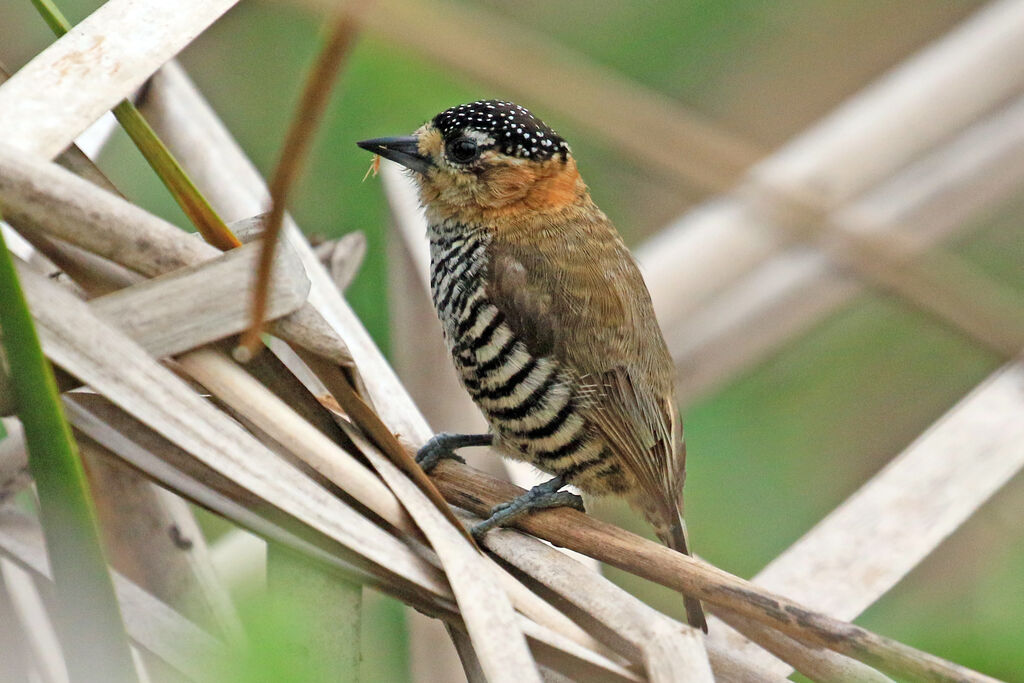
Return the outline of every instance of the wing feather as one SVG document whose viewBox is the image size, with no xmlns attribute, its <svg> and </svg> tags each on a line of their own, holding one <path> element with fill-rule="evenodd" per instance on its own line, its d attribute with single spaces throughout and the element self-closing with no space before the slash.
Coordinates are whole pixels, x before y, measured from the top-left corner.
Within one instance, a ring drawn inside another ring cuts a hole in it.
<svg viewBox="0 0 1024 683">
<path fill-rule="evenodd" d="M 638 500 L 658 504 L 657 516 L 670 525 L 678 516 L 685 461 L 681 425 L 674 403 L 673 368 L 650 302 L 649 295 L 633 259 L 616 234 L 563 231 L 528 246 L 497 240 L 491 245 L 487 277 L 488 297 L 502 312 L 512 331 L 536 357 L 553 356 L 576 374 L 583 399 L 581 409 L 589 423 L 604 437 L 625 468 L 637 479 L 642 490 L 635 493 Z"/>
</svg>

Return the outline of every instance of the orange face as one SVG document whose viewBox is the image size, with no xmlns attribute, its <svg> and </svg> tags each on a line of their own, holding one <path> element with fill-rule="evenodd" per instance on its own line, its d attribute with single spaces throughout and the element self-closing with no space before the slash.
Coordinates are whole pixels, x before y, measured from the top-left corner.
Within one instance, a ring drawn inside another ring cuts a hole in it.
<svg viewBox="0 0 1024 683">
<path fill-rule="evenodd" d="M 545 159 L 532 159 L 505 153 L 484 133 L 470 130 L 460 137 L 446 139 L 432 123 L 424 126 L 416 132 L 419 155 L 431 162 L 429 170 L 414 176 L 420 187 L 422 201 L 434 218 L 445 220 L 457 220 L 470 223 L 485 223 L 561 209 L 579 202 L 586 193 L 586 187 L 580 177 L 574 160 L 568 153 L 555 155 Z M 463 138 L 467 140 L 465 160 L 460 162 L 458 146 Z M 468 151 L 474 142 L 478 148 L 471 159 Z"/>
</svg>

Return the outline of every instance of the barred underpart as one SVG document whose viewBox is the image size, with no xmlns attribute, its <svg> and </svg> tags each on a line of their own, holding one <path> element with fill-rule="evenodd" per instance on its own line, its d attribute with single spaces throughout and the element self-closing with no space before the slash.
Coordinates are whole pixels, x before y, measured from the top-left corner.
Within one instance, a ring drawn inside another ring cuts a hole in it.
<svg viewBox="0 0 1024 683">
<path fill-rule="evenodd" d="M 487 419 L 496 438 L 496 446 L 509 455 L 525 461 L 549 473 L 562 476 L 586 492 L 598 494 L 624 492 L 628 487 L 625 474 L 600 437 L 588 426 L 579 408 L 581 397 L 576 378 L 553 357 L 534 357 L 516 337 L 499 309 L 489 301 L 485 290 L 488 236 L 479 232 L 430 226 L 431 294 L 462 382 Z"/>
</svg>

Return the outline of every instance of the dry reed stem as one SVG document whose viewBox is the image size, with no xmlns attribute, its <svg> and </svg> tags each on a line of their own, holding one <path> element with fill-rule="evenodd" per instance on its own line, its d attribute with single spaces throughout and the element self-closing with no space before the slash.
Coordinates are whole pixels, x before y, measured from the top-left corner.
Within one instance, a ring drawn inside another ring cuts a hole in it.
<svg viewBox="0 0 1024 683">
<path fill-rule="evenodd" d="M 763 623 L 805 643 L 826 647 L 864 662 L 889 674 L 939 681 L 992 680 L 980 674 L 855 626 L 807 609 L 783 597 L 761 590 L 749 583 L 703 562 L 686 556 L 574 510 L 559 509 L 536 513 L 519 521 L 517 527 L 557 545 L 566 547 L 715 605 L 722 605 L 746 617 Z M 461 464 L 446 461 L 436 467 L 434 479 L 451 504 L 485 516 L 493 506 L 522 494 L 522 489 L 479 473 Z"/>
<path fill-rule="evenodd" d="M 0 87 L 0 142 L 48 159 L 54 158 L 91 124 L 137 89 L 163 64 L 179 52 L 238 0 L 183 0 L 170 4 L 154 0 L 110 0 L 38 55 Z"/>
<path fill-rule="evenodd" d="M 1000 0 L 983 7 L 962 24 L 892 70 L 754 167 L 748 175 L 748 186 L 768 188 L 785 197 L 797 198 L 802 203 L 834 210 L 884 180 L 913 159 L 975 121 L 987 111 L 1019 93 L 1024 80 L 1024 1 Z M 651 288 L 662 295 L 654 300 L 655 309 L 665 329 L 672 330 L 681 318 L 772 254 L 786 237 L 760 215 L 757 209 L 739 192 L 720 197 L 692 211 L 661 233 L 641 260 Z"/>
<path fill-rule="evenodd" d="M 359 24 L 356 13 L 346 10 L 337 10 L 337 16 L 332 20 L 327 41 L 306 80 L 297 109 L 287 132 L 280 156 L 270 182 L 270 212 L 265 227 L 262 250 L 252 294 L 251 328 L 242 336 L 237 354 L 240 359 L 250 359 L 262 345 L 261 337 L 271 284 L 271 272 L 276 244 L 283 224 L 288 196 L 298 177 L 327 104 L 333 86 L 358 34 Z"/>
<path fill-rule="evenodd" d="M 865 664 L 825 648 L 808 646 L 760 623 L 747 619 L 728 610 L 716 608 L 711 612 L 717 617 L 715 626 L 731 625 L 737 633 L 748 634 L 749 643 L 755 643 L 788 664 L 793 669 L 817 683 L 892 683 L 892 679 Z"/>
<path fill-rule="evenodd" d="M 204 470 L 200 463 L 100 397 L 80 395 L 66 403 L 70 418 L 78 427 L 117 451 L 118 455 L 169 487 L 242 526 L 326 564 L 347 576 L 390 594 L 429 614 L 446 620 L 461 628 L 461 618 L 453 610 L 446 583 L 432 581 L 425 575 L 410 577 L 418 588 L 412 590 L 400 583 L 386 582 L 347 562 L 347 552 L 338 555 L 339 547 L 336 541 L 311 528 L 299 529 L 289 520 L 271 512 L 276 503 L 271 500 L 262 500 L 211 470 Z M 580 671 L 584 679 L 623 681 L 637 680 L 634 676 L 617 664 L 538 624 L 520 620 L 540 661 L 548 665 Z"/>
<path fill-rule="evenodd" d="M 1024 425 L 1019 418 L 1024 411 L 1024 363 L 1017 361 L 991 375 L 890 463 L 752 580 L 772 592 L 780 592 L 810 606 L 843 619 L 852 619 L 893 585 L 974 513 L 977 508 L 1024 467 Z M 741 646 L 735 639 L 720 631 L 711 637 L 728 645 Z"/>
<path fill-rule="evenodd" d="M 21 271 L 49 357 L 56 363 L 70 369 L 75 375 L 141 421 L 152 426 L 213 469 L 282 507 L 286 512 L 337 539 L 369 561 L 373 570 L 386 577 L 421 576 L 434 572 L 410 555 L 406 547 L 271 453 L 235 423 L 216 410 L 124 336 L 91 314 L 85 306 L 33 272 Z M 88 339 L 103 339 L 102 344 L 89 344 Z"/>
<path fill-rule="evenodd" d="M 665 334 L 677 364 L 680 401 L 687 405 L 740 371 L 756 363 L 865 289 L 850 270 L 837 269 L 828 251 L 828 235 L 822 235 L 824 244 L 798 244 L 783 250 L 678 320 Z M 919 258 L 928 247 L 949 235 L 971 227 L 971 218 L 1016 192 L 1024 178 L 1024 99 L 1018 99 L 904 169 L 868 194 L 829 216 L 831 222 L 842 230 L 870 237 L 891 237 L 906 258 Z M 639 250 L 641 254 L 658 247 L 657 237 Z M 668 294 L 654 290 L 654 298 L 665 298 Z"/>
<path fill-rule="evenodd" d="M 606 628 L 611 630 L 628 645 L 619 652 L 632 660 L 643 662 L 648 676 L 653 683 L 681 680 L 713 681 L 703 638 L 693 629 L 668 619 L 583 565 L 534 539 L 517 537 L 515 542 L 508 543 L 514 532 L 507 530 L 487 535 L 486 546 L 502 559 L 572 603 Z M 517 551 L 517 545 L 530 542 L 534 544 L 534 553 L 527 555 Z"/>
</svg>

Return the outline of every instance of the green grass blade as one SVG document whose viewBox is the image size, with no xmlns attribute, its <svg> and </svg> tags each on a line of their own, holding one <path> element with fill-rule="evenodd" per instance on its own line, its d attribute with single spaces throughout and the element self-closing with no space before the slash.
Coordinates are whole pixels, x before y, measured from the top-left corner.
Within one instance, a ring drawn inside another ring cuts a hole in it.
<svg viewBox="0 0 1024 683">
<path fill-rule="evenodd" d="M 0 232 L 0 337 L 8 365 L 19 417 L 24 427 L 30 469 L 37 486 L 40 516 L 58 598 L 59 613 L 55 615 L 55 623 L 62 643 L 71 681 L 137 681 L 114 590 L 102 549 L 95 514 L 90 501 L 86 480 L 69 427 L 64 416 L 52 371 L 44 356 L 11 256 Z"/>
<path fill-rule="evenodd" d="M 132 102 L 124 100 L 113 109 L 114 115 L 186 215 L 206 241 L 223 250 L 233 249 L 241 244 L 194 184 L 174 157 L 152 129 Z M 33 4 L 55 35 L 59 37 L 71 30 L 71 24 L 51 0 L 32 0 Z"/>
</svg>

